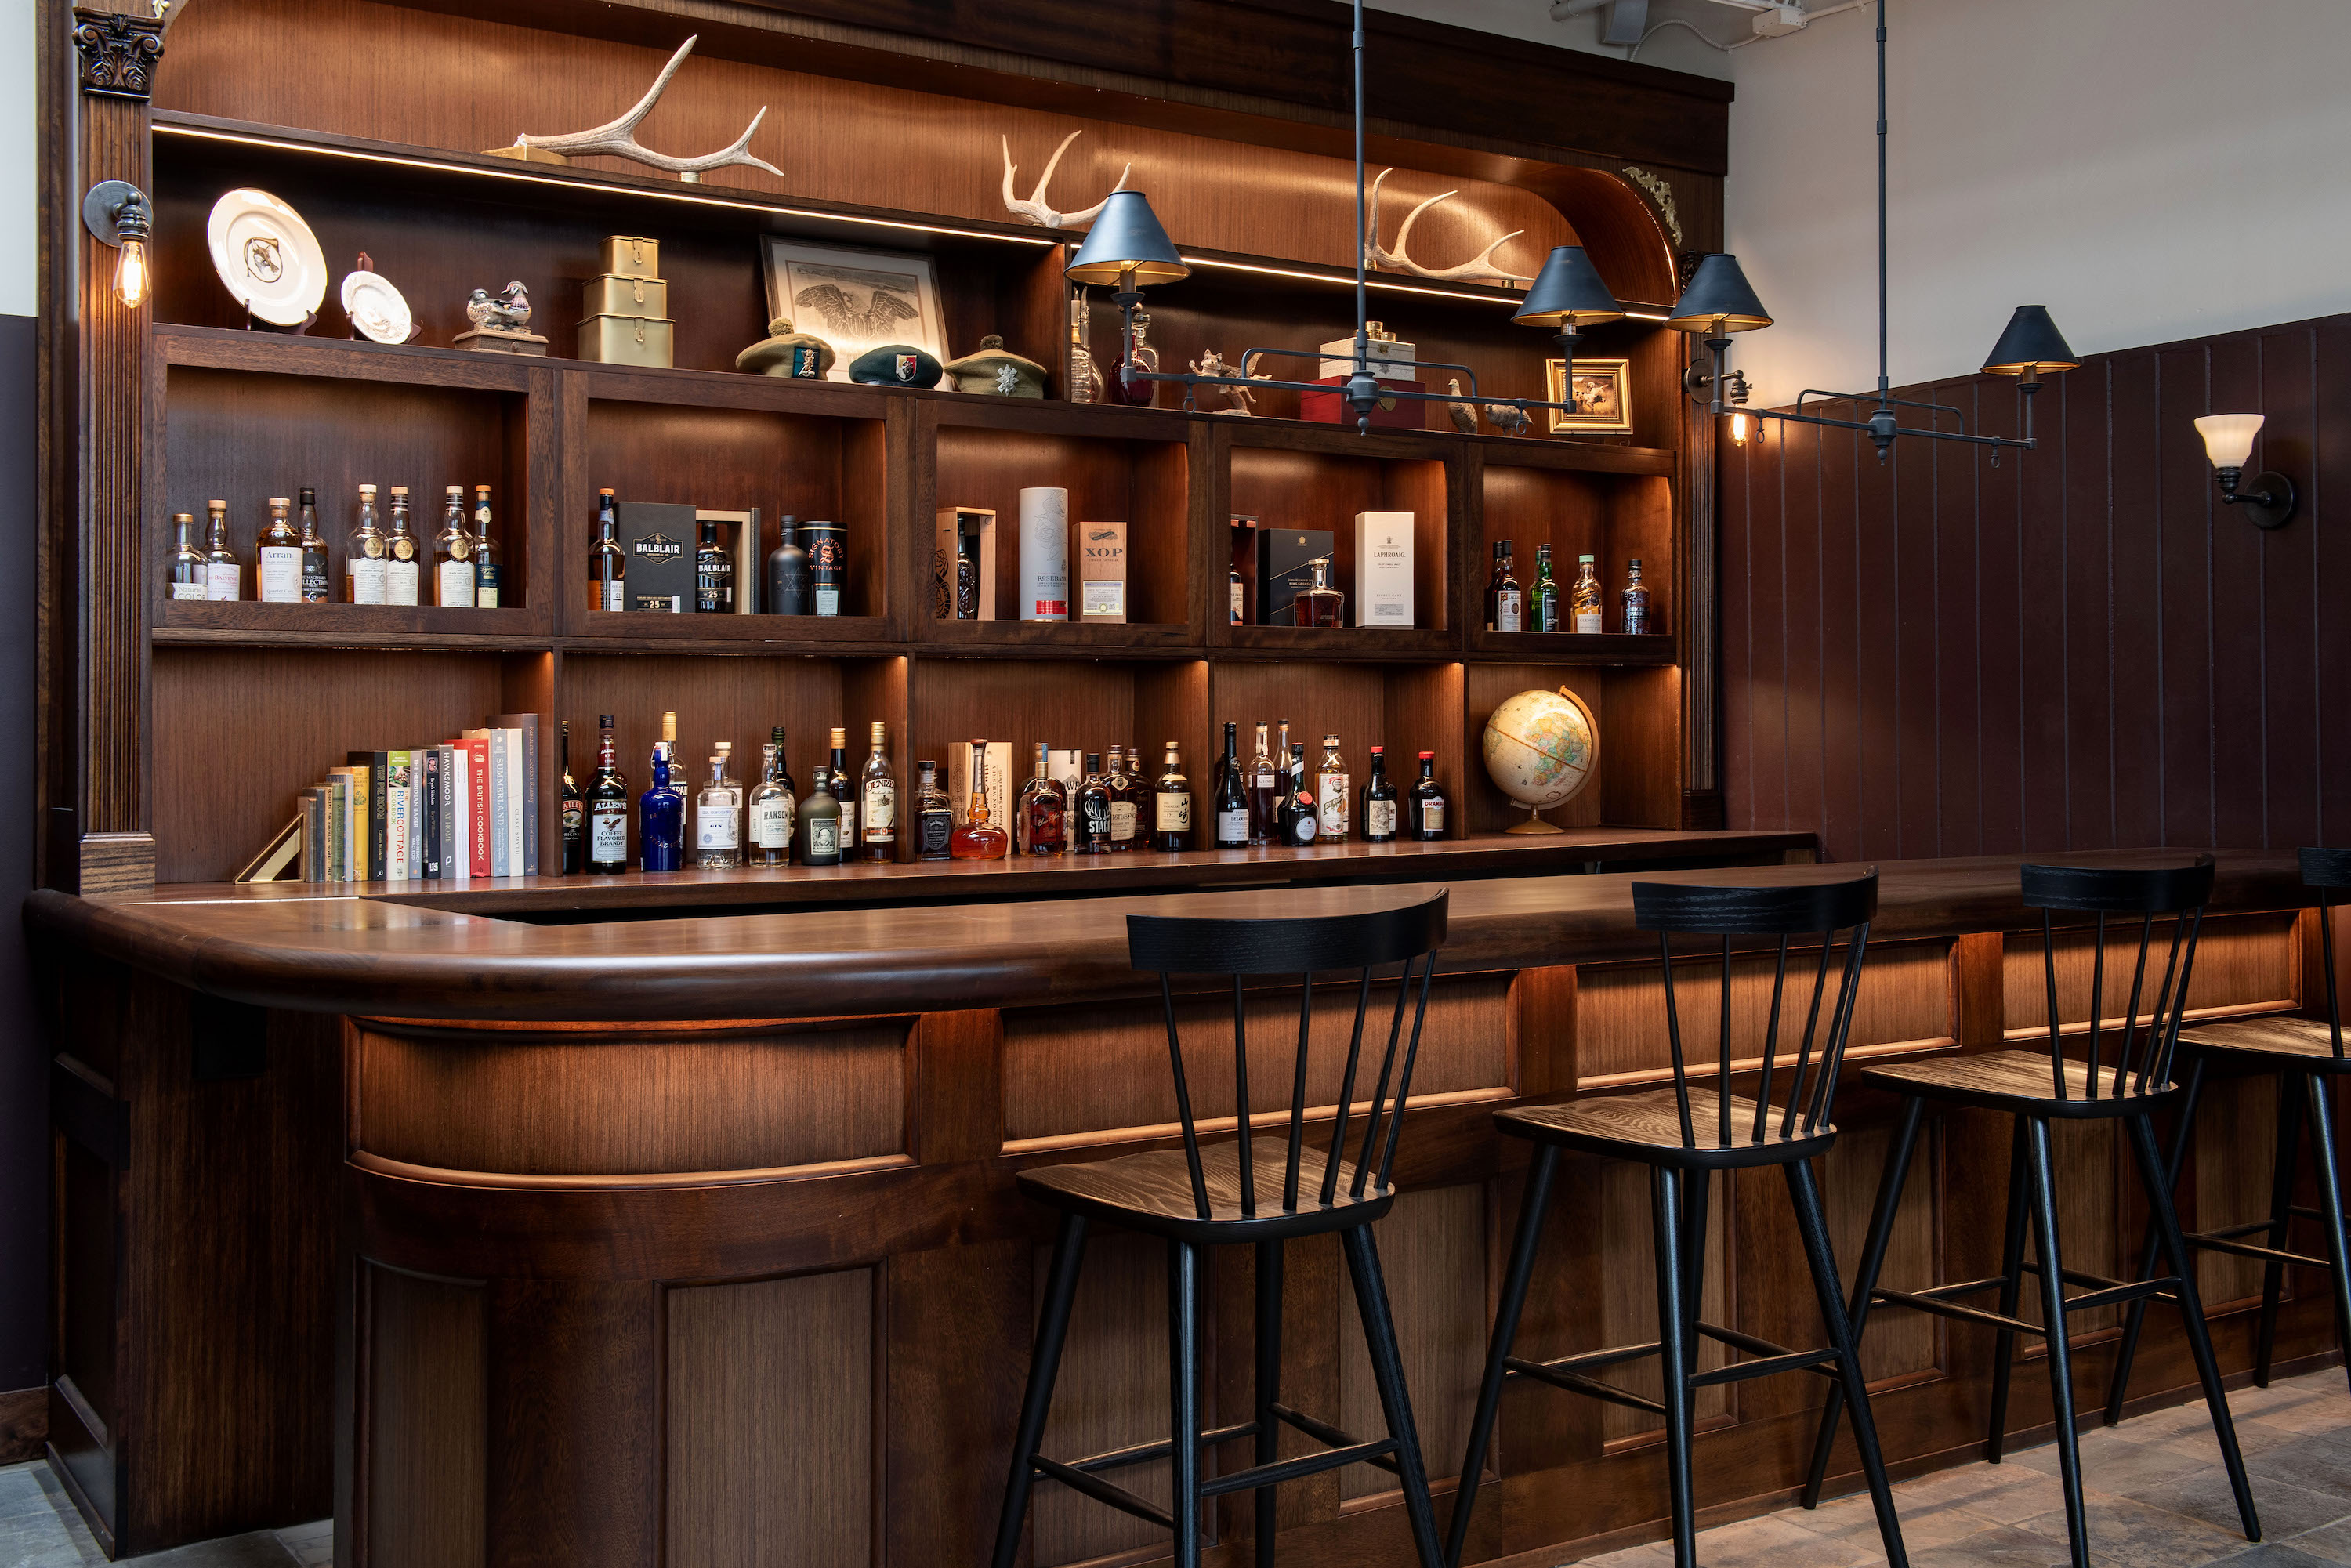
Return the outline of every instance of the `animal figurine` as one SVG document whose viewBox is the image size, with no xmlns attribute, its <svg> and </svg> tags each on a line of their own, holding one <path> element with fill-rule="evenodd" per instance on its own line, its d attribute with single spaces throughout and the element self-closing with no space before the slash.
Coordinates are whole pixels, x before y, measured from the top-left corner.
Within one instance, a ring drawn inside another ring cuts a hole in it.
<svg viewBox="0 0 2351 1568">
<path fill-rule="evenodd" d="M 1192 362 L 1190 367 L 1194 373 L 1203 376 L 1224 377 L 1238 377 L 1246 374 L 1243 371 L 1223 361 L 1218 350 L 1207 349 L 1201 360 Z M 1218 388 L 1228 399 L 1231 406 L 1215 412 L 1239 416 L 1253 415 L 1256 394 L 1252 388 L 1243 385 L 1230 385 Z"/>
<path fill-rule="evenodd" d="M 1461 390 L 1458 377 L 1450 377 L 1447 391 L 1453 397 L 1446 405 L 1448 417 L 1457 430 L 1465 434 L 1477 434 L 1478 415 L 1475 406 L 1461 398 Z"/>
<path fill-rule="evenodd" d="M 1523 434 L 1531 423 L 1530 416 L 1524 409 L 1510 404 L 1497 403 L 1486 405 L 1485 412 L 1488 420 L 1498 428 L 1512 435 Z"/>
<path fill-rule="evenodd" d="M 511 281 L 500 295 L 493 297 L 486 289 L 476 288 L 470 293 L 465 308 L 467 316 L 477 330 L 496 332 L 525 332 L 533 312 L 525 286 L 520 281 Z"/>
</svg>

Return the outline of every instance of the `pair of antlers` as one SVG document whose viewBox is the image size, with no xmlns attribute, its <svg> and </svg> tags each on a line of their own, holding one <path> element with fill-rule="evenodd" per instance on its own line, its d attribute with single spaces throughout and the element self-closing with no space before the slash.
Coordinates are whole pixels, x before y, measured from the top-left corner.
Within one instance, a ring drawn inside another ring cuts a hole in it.
<svg viewBox="0 0 2351 1568">
<path fill-rule="evenodd" d="M 1449 267 L 1433 268 L 1413 261 L 1406 252 L 1409 233 L 1421 214 L 1459 193 L 1452 190 L 1432 197 L 1414 207 L 1400 225 L 1393 252 L 1379 244 L 1381 187 L 1394 169 L 1383 170 L 1370 188 L 1364 240 L 1364 256 L 1368 265 L 1433 279 L 1464 280 L 1483 276 L 1508 282 L 1529 283 L 1533 279 L 1497 266 L 1492 260 L 1496 249 L 1524 231 L 1512 231 L 1494 240 L 1471 260 Z"/>
<path fill-rule="evenodd" d="M 1106 199 L 1081 211 L 1065 214 L 1056 211 L 1044 200 L 1050 179 L 1063 153 L 1083 131 L 1072 131 L 1055 150 L 1029 197 L 1018 198 L 1014 183 L 1017 169 L 1009 152 L 1008 138 L 1002 139 L 1004 164 L 1001 198 L 1007 210 L 1032 223 L 1050 228 L 1072 227 L 1092 222 L 1106 205 Z M 1128 162 L 1112 193 L 1123 190 L 1133 168 Z"/>
</svg>

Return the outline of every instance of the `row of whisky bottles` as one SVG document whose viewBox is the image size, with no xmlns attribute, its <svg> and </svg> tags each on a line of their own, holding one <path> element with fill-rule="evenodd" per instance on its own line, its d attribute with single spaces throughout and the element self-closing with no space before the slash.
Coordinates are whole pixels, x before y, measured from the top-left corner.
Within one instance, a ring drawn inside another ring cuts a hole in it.
<svg viewBox="0 0 2351 1568">
<path fill-rule="evenodd" d="M 477 484 L 469 524 L 463 486 L 446 486 L 441 528 L 428 546 L 413 530 L 406 486 L 390 487 L 388 528 L 380 523 L 376 485 L 359 486 L 358 521 L 345 546 L 343 572 L 338 595 L 328 543 L 319 528 L 315 490 L 302 487 L 298 504 L 281 497 L 268 499 L 269 520 L 257 538 L 253 596 L 261 601 L 388 605 L 434 604 L 445 608 L 498 608 L 501 574 L 499 553 L 492 538 L 491 486 Z M 168 570 L 168 596 L 176 600 L 238 601 L 244 598 L 244 568 L 230 542 L 226 502 L 209 500 L 205 547 L 194 547 L 193 514 L 173 513 L 174 546 Z"/>
<path fill-rule="evenodd" d="M 778 546 L 766 556 L 764 609 L 768 614 L 831 617 L 841 615 L 847 576 L 847 557 L 842 526 L 830 521 L 801 522 L 789 513 L 780 519 Z M 587 559 L 588 609 L 594 612 L 621 612 L 628 609 L 628 554 L 621 542 L 615 491 L 606 487 L 599 491 L 597 530 Z M 733 613 L 737 610 L 735 559 L 718 538 L 716 518 L 698 518 L 698 538 L 694 556 L 695 611 L 701 613 Z"/>
<path fill-rule="evenodd" d="M 800 796 L 785 756 L 785 730 L 778 725 L 763 747 L 758 780 L 747 789 L 733 770 L 732 742 L 716 742 L 703 782 L 692 785 L 677 760 L 675 714 L 666 711 L 652 758 L 652 782 L 636 800 L 640 870 L 653 872 L 798 863 L 819 867 L 896 859 L 900 815 L 884 723 L 872 724 L 870 755 L 852 775 L 844 727 L 831 728 L 830 762 L 817 765 L 809 792 Z M 938 763 L 921 760 L 909 824 L 916 860 L 999 859 L 1012 854 L 1180 852 L 1195 847 L 1193 795 L 1177 741 L 1167 741 L 1159 774 L 1147 779 L 1136 747 L 1086 754 L 1083 777 L 1074 791 L 1051 774 L 1048 743 L 1035 745 L 1035 771 L 1011 806 L 1009 826 L 994 821 L 986 787 L 987 741 L 971 741 L 971 789 L 960 813 L 946 791 Z M 1228 722 L 1210 797 L 1209 839 L 1216 849 L 1444 838 L 1447 801 L 1434 776 L 1434 752 L 1420 752 L 1420 778 L 1403 797 L 1386 773 L 1384 747 L 1371 747 L 1371 774 L 1357 800 L 1335 735 L 1326 735 L 1322 765 L 1309 776 L 1304 745 L 1291 745 L 1284 720 L 1276 750 L 1269 751 L 1269 724 L 1257 724 L 1257 754 L 1245 764 L 1238 754 L 1238 725 Z M 596 767 L 584 791 L 570 767 L 569 722 L 560 730 L 560 816 L 565 874 L 625 873 L 632 801 L 609 715 L 601 716 Z"/>
<path fill-rule="evenodd" d="M 1588 634 L 1604 632 L 1604 594 L 1594 570 L 1594 555 L 1580 554 L 1578 576 L 1564 595 L 1553 575 L 1550 544 L 1537 546 L 1535 580 L 1531 589 L 1522 588 L 1517 577 L 1512 541 L 1497 539 L 1493 548 L 1493 566 L 1485 592 L 1485 626 L 1490 632 L 1567 632 Z M 1643 580 L 1643 562 L 1636 558 L 1628 562 L 1628 581 L 1620 593 L 1619 632 L 1639 635 L 1653 630 L 1649 610 L 1649 591 Z"/>
</svg>

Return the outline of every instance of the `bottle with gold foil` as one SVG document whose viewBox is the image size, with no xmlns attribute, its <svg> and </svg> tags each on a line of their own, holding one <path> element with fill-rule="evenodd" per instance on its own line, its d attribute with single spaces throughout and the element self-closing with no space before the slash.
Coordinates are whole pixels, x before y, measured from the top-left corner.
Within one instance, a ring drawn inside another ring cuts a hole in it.
<svg viewBox="0 0 2351 1568">
<path fill-rule="evenodd" d="M 379 526 L 377 508 L 378 486 L 364 483 L 358 487 L 358 519 L 346 546 L 343 600 L 347 603 L 357 605 L 381 605 L 386 602 L 387 579 L 387 542 Z"/>
<path fill-rule="evenodd" d="M 860 776 L 858 823 L 865 860 L 886 862 L 895 858 L 897 831 L 897 790 L 887 754 L 885 723 L 874 720 L 871 727 L 871 751 Z"/>
<path fill-rule="evenodd" d="M 263 602 L 291 603 L 301 601 L 302 544 L 290 518 L 291 502 L 287 497 L 273 497 L 268 500 L 269 519 L 258 539 L 256 550 L 256 598 Z"/>
<path fill-rule="evenodd" d="M 443 523 L 434 541 L 434 604 L 444 608 L 475 608 L 476 589 L 472 538 L 466 528 L 463 487 L 455 484 L 445 486 Z"/>
<path fill-rule="evenodd" d="M 493 515 L 489 485 L 475 485 L 472 536 L 474 556 L 476 608 L 494 609 L 499 608 L 501 581 L 499 555 L 492 536 Z"/>
<path fill-rule="evenodd" d="M 420 603 L 421 565 L 419 543 L 412 528 L 407 486 L 396 486 L 390 490 L 390 528 L 386 537 L 385 601 L 386 604 L 413 606 Z"/>
</svg>

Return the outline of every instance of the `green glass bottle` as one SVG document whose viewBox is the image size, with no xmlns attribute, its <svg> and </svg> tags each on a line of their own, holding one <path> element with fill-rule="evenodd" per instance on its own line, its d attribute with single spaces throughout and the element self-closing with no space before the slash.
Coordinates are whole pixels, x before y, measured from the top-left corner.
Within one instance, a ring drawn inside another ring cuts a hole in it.
<svg viewBox="0 0 2351 1568">
<path fill-rule="evenodd" d="M 1536 579 L 1533 589 L 1533 630 L 1554 633 L 1560 630 L 1560 591 L 1553 576 L 1551 546 L 1547 543 L 1538 546 Z"/>
</svg>

